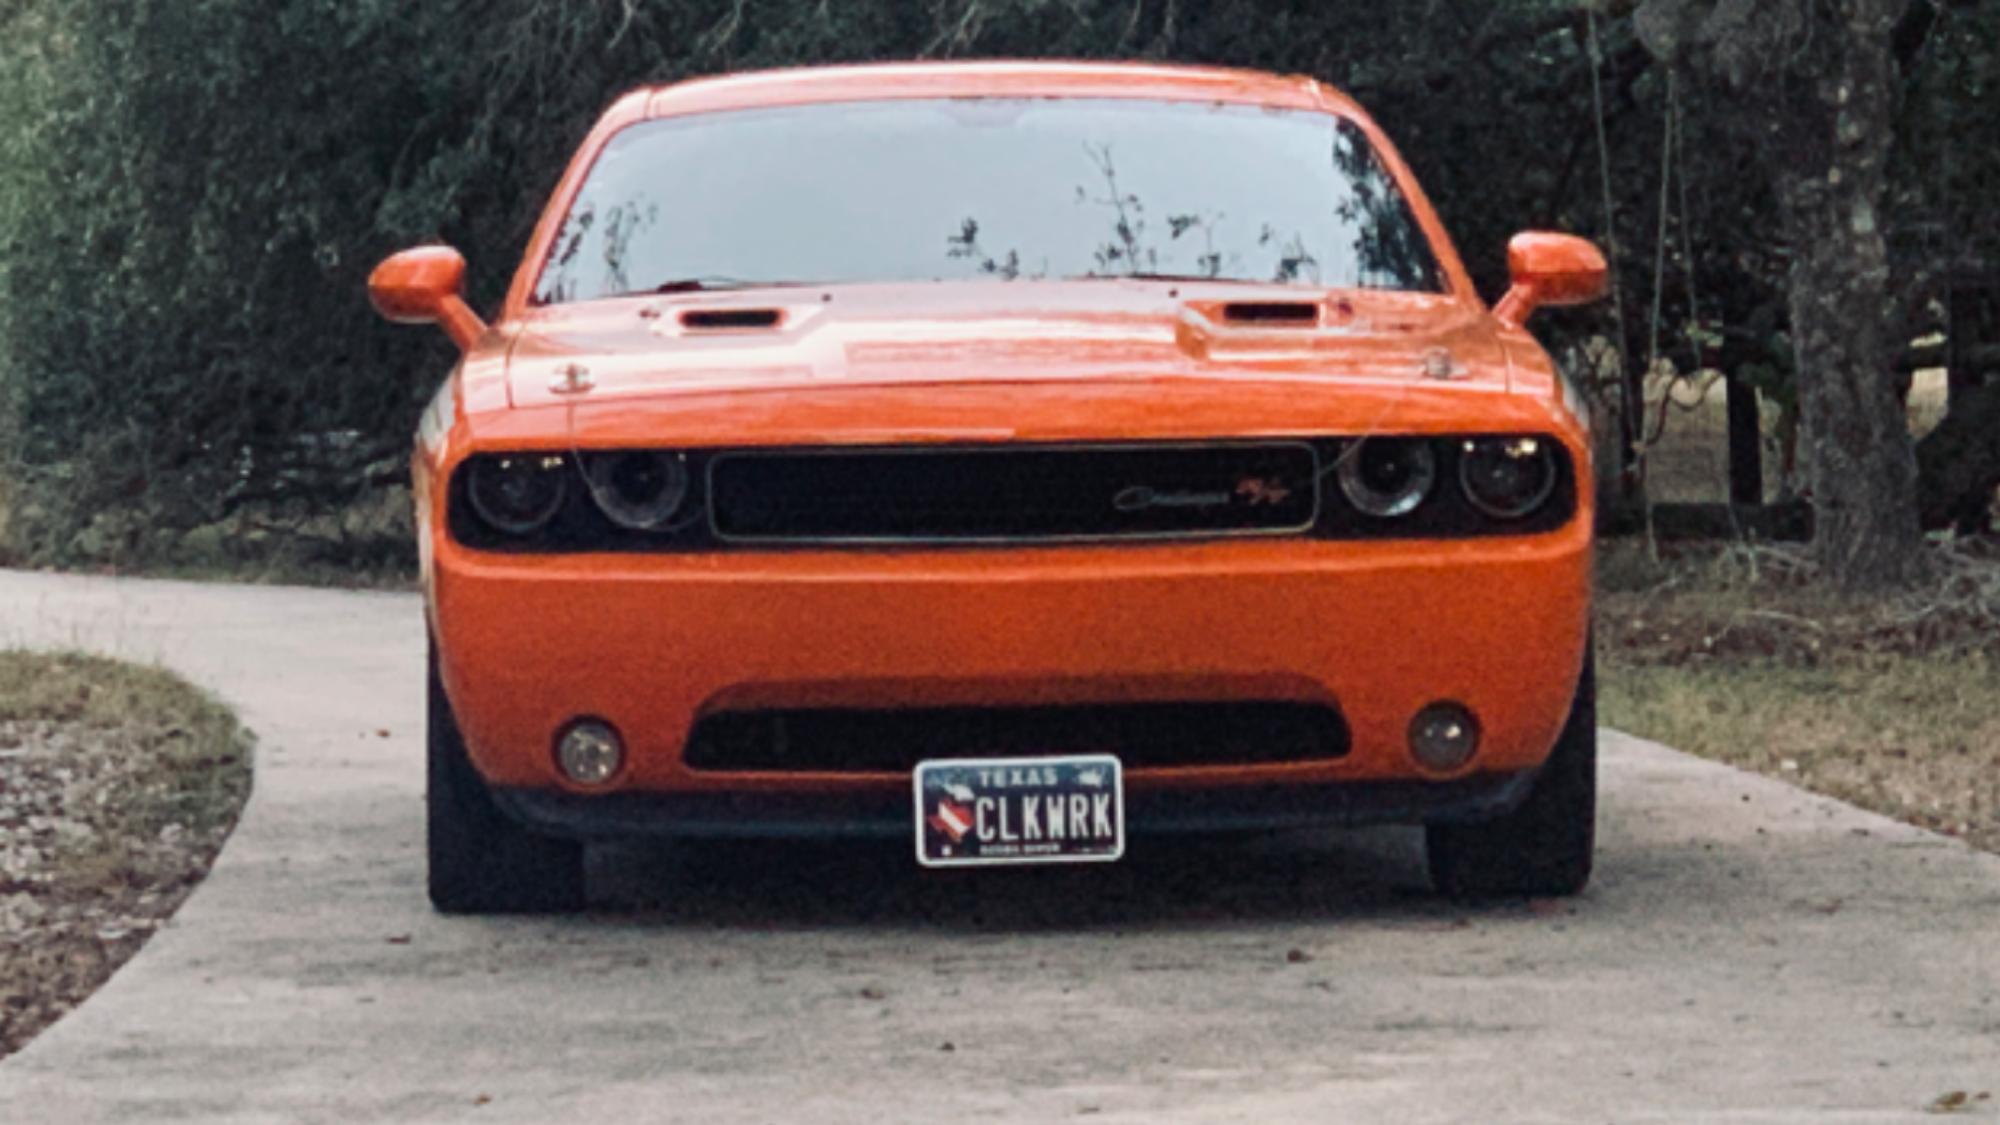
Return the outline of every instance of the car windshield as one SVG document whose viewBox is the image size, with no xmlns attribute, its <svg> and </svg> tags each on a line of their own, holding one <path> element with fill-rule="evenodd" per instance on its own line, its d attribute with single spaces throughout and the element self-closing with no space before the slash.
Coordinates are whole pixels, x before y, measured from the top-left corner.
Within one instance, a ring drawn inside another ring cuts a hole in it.
<svg viewBox="0 0 2000 1125">
<path fill-rule="evenodd" d="M 1206 103 L 1103 99 L 954 98 L 809 105 L 664 118 L 624 128 L 603 149 L 565 219 L 533 293 L 537 304 L 563 303 L 637 293 L 787 284 L 1155 277 L 1438 292 L 1443 288 L 1438 263 L 1407 202 L 1358 125 L 1325 113 Z"/>
</svg>

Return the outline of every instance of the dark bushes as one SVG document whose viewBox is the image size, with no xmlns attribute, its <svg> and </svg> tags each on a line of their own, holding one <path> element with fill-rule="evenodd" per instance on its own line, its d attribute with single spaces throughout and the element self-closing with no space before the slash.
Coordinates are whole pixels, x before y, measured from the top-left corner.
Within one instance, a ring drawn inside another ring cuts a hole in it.
<svg viewBox="0 0 2000 1125">
<path fill-rule="evenodd" d="M 127 0 L 8 0 L 0 5 L 0 514 L 0 554 L 16 560 L 88 564 L 239 564 L 275 552 L 342 565 L 405 559 L 395 489 L 414 416 L 453 358 L 441 333 L 391 328 L 367 310 L 363 279 L 380 256 L 407 245 L 442 239 L 466 250 L 475 306 L 496 299 L 571 148 L 608 99 L 632 85 L 727 69 L 914 56 L 1154 57 L 1312 73 L 1351 90 L 1382 118 L 1426 182 L 1485 288 L 1501 286 L 1505 236 L 1531 224 L 1603 233 L 1585 27 L 1567 0 L 1391 5 L 1325 0 Z M 1624 243 L 1650 246 L 1661 105 L 1659 83 L 1625 28 L 1605 25 L 1603 78 Z M 1695 210 L 1680 214 L 1730 280 L 1703 280 L 1703 292 L 1767 301 L 1781 271 L 1726 152 L 1688 171 Z M 1635 336 L 1643 286 L 1628 284 Z M 1632 282 L 1649 276 L 1651 263 L 1627 258 Z"/>
</svg>

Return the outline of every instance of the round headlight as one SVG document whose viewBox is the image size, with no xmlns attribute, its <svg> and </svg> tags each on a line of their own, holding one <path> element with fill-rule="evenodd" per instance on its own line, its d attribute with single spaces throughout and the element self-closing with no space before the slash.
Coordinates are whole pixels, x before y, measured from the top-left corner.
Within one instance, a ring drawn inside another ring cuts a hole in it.
<svg viewBox="0 0 2000 1125">
<path fill-rule="evenodd" d="M 678 512 L 688 493 L 689 475 L 683 455 L 647 450 L 636 450 L 585 455 L 584 469 L 593 497 L 602 511 L 615 524 L 631 530 L 655 530 Z"/>
<path fill-rule="evenodd" d="M 1405 515 L 1417 508 L 1429 494 L 1435 479 L 1435 457 L 1428 442 L 1421 439 L 1389 438 L 1370 438 L 1344 450 L 1339 457 L 1338 479 L 1344 495 L 1359 511 L 1375 517 L 1393 517 Z"/>
<path fill-rule="evenodd" d="M 531 534 L 546 525 L 562 506 L 568 492 L 565 460 L 560 454 L 524 453 L 477 457 L 468 466 L 467 494 L 474 510 L 481 519 L 499 531 L 517 535 Z"/>
<path fill-rule="evenodd" d="M 1540 508 L 1554 491 L 1559 473 L 1549 439 L 1523 436 L 1467 440 L 1462 447 L 1459 463 L 1460 482 L 1469 501 L 1483 513 L 1498 519 L 1519 519 Z"/>
</svg>

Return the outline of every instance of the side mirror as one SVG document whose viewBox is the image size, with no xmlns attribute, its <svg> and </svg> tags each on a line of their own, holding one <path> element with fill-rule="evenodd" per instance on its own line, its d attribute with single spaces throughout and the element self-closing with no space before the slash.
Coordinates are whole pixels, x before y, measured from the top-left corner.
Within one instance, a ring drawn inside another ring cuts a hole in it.
<svg viewBox="0 0 2000 1125">
<path fill-rule="evenodd" d="M 415 324 L 438 323 L 462 350 L 468 350 L 488 328 L 462 299 L 465 261 L 458 251 L 446 246 L 427 246 L 400 252 L 383 261 L 371 274 L 368 283 L 370 301 L 378 312 L 391 322 Z"/>
<path fill-rule="evenodd" d="M 1601 298 L 1608 289 L 1608 270 L 1604 257 L 1592 242 L 1575 236 L 1545 232 L 1523 232 L 1509 241 L 1508 257 L 1512 286 L 1493 311 L 1496 317 L 1513 326 L 1520 326 L 1538 307 L 1586 304 Z"/>
</svg>

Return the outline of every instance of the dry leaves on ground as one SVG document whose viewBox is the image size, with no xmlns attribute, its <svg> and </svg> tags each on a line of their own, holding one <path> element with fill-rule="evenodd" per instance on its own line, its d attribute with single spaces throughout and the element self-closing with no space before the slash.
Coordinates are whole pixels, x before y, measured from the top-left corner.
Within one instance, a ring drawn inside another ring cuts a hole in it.
<svg viewBox="0 0 2000 1125">
<path fill-rule="evenodd" d="M 0 1056 L 16 1050 L 94 991 L 170 917 L 206 873 L 248 794 L 248 743 L 227 710 L 165 673 L 88 658 L 0 653 Z"/>
<path fill-rule="evenodd" d="M 2000 852 L 2000 583 L 2000 561 L 1992 547 L 1975 542 L 1939 545 L 1932 583 L 1888 598 L 1860 601 L 1837 600 L 1799 580 L 1808 565 L 1796 549 L 1742 549 L 1670 562 L 1634 588 L 1611 588 L 1599 599 L 1600 718 L 1606 725 L 1781 779 L 1919 826 L 1961 837 L 1978 847 Z"/>
</svg>

